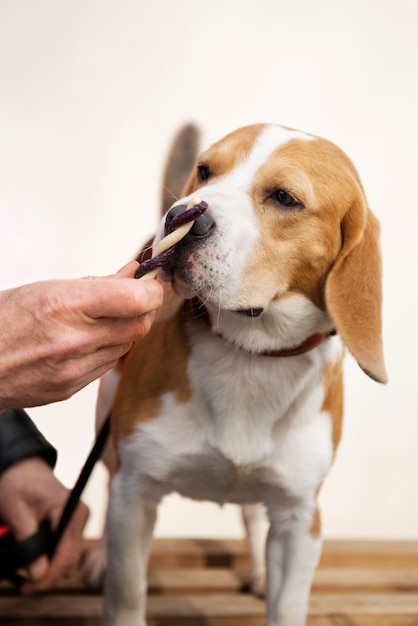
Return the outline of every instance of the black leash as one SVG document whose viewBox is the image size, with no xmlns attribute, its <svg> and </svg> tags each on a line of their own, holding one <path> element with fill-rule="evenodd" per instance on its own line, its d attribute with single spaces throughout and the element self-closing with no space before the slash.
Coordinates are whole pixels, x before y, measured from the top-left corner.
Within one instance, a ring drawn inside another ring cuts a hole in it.
<svg viewBox="0 0 418 626">
<path fill-rule="evenodd" d="M 10 531 L 0 538 L 0 580 L 8 580 L 18 588 L 27 580 L 17 571 L 27 566 L 40 556 L 45 555 L 52 557 L 71 519 L 78 504 L 83 491 L 95 465 L 102 453 L 110 432 L 110 414 L 106 419 L 100 430 L 76 482 L 70 493 L 55 531 L 52 530 L 48 521 L 41 522 L 37 532 L 27 539 L 21 542 L 16 541 Z"/>
<path fill-rule="evenodd" d="M 82 493 L 96 463 L 99 459 L 101 455 L 109 435 L 110 429 L 110 416 L 108 416 L 105 421 L 97 436 L 95 443 L 88 456 L 77 480 L 73 488 L 70 493 L 56 530 L 53 536 L 51 551 L 51 557 L 55 550 L 60 540 L 71 519 L 80 499 Z"/>
</svg>

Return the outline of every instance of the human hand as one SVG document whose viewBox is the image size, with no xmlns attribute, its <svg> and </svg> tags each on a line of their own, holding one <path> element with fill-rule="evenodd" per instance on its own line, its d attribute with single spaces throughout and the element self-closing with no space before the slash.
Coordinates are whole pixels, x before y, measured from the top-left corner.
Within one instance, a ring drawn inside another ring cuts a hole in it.
<svg viewBox="0 0 418 626">
<path fill-rule="evenodd" d="M 113 276 L 39 282 L 0 292 L 0 410 L 16 407 L 36 406 L 66 399 L 113 367 L 117 362 L 131 347 L 133 342 L 143 337 L 149 330 L 154 320 L 157 308 L 162 304 L 163 292 L 161 285 L 155 280 L 146 281 L 132 280 L 138 267 L 138 262 L 132 261 Z"/>
<path fill-rule="evenodd" d="M 9 527 L 17 541 L 21 541 L 29 537 L 37 531 L 40 523 L 45 520 L 49 520 L 52 528 L 56 527 L 69 494 L 68 490 L 58 481 L 49 465 L 40 457 L 28 457 L 7 468 L 0 477 L 0 519 Z M 82 544 L 82 533 L 88 518 L 88 508 L 80 502 L 56 549 L 54 556 L 50 562 L 46 556 L 41 556 L 28 566 L 28 580 L 21 588 L 22 593 L 31 593 L 48 589 L 54 586 L 60 578 L 68 576 L 77 565 L 80 556 Z"/>
</svg>

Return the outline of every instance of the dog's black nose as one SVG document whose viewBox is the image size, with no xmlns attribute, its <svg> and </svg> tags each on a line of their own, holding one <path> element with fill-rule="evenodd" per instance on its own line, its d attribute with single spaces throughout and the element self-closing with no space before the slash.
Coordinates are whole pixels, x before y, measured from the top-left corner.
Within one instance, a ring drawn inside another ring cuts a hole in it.
<svg viewBox="0 0 418 626">
<path fill-rule="evenodd" d="M 202 238 L 208 235 L 215 225 L 215 221 L 206 211 L 195 220 L 192 227 L 186 237 L 189 238 Z M 165 234 L 169 233 L 169 225 L 173 218 L 186 210 L 186 206 L 182 205 L 178 205 L 169 210 L 166 217 L 165 224 Z"/>
<path fill-rule="evenodd" d="M 165 223 L 165 235 L 169 234 L 169 230 L 168 228 L 170 223 L 173 219 L 175 217 L 186 210 L 187 207 L 183 205 L 179 205 L 174 207 L 169 210 L 166 216 Z"/>
<path fill-rule="evenodd" d="M 215 222 L 211 216 L 206 212 L 198 217 L 195 221 L 188 235 L 196 238 L 201 237 L 205 237 L 208 235 L 215 225 Z"/>
</svg>

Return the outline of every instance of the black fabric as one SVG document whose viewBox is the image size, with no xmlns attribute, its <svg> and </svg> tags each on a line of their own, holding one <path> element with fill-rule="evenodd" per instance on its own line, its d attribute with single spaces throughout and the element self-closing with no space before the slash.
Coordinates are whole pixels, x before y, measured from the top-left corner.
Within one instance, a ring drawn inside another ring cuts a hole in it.
<svg viewBox="0 0 418 626">
<path fill-rule="evenodd" d="M 53 468 L 55 465 L 57 457 L 57 451 L 44 437 L 23 409 L 10 409 L 0 413 L 0 474 L 13 464 L 25 458 L 36 456 L 40 456 Z"/>
</svg>

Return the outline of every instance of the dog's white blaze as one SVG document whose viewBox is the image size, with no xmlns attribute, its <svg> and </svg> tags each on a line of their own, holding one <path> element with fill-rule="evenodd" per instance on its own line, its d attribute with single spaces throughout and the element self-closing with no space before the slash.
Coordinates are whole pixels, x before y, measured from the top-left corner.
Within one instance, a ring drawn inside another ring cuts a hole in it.
<svg viewBox="0 0 418 626">
<path fill-rule="evenodd" d="M 267 125 L 256 140 L 251 151 L 246 159 L 238 163 L 236 167 L 225 178 L 233 189 L 239 188 L 246 192 L 256 176 L 257 172 L 280 147 L 295 139 L 306 141 L 314 141 L 315 137 L 279 126 L 273 125 Z"/>
</svg>

